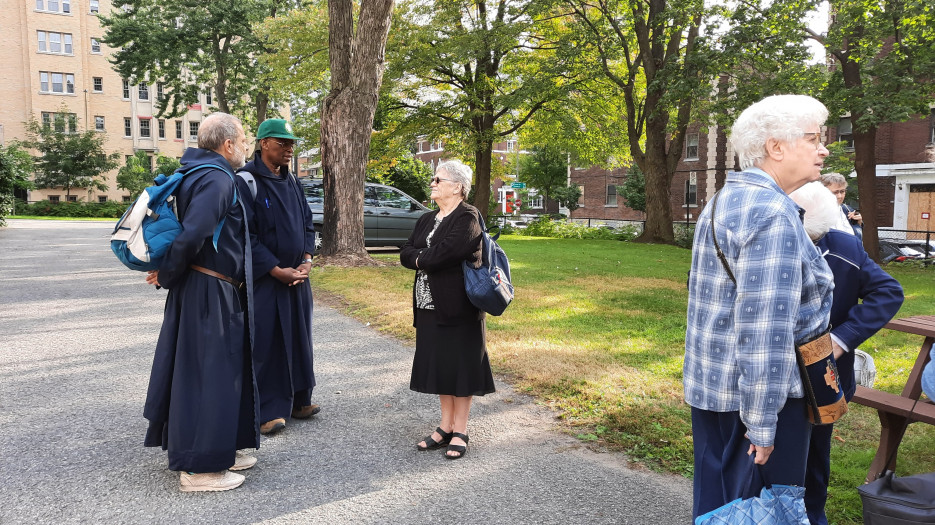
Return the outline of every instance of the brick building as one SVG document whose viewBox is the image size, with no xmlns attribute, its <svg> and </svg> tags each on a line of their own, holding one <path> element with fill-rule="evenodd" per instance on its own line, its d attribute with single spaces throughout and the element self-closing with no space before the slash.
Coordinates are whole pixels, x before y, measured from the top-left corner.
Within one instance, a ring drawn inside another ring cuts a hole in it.
<svg viewBox="0 0 935 525">
<path fill-rule="evenodd" d="M 179 158 L 187 147 L 196 146 L 198 125 L 214 101 L 208 87 L 201 93 L 199 103 L 190 106 L 184 116 L 172 119 L 155 118 L 155 101 L 162 95 L 163 85 L 158 82 L 131 85 L 114 71 L 108 61 L 110 50 L 100 40 L 103 34 L 98 15 L 109 13 L 112 8 L 111 0 L 20 0 L 10 2 L 0 39 L 0 48 L 4 49 L 4 58 L 0 63 L 0 101 L 0 145 L 25 137 L 25 122 L 32 118 L 51 124 L 64 105 L 66 129 L 78 131 L 95 130 L 105 135 L 104 149 L 108 152 L 119 152 L 126 158 L 139 151 Z M 130 199 L 129 193 L 116 187 L 116 170 L 105 174 L 108 191 L 73 189 L 67 200 L 99 202 Z M 29 201 L 45 200 L 66 201 L 63 188 L 34 189 L 24 196 Z"/>
</svg>

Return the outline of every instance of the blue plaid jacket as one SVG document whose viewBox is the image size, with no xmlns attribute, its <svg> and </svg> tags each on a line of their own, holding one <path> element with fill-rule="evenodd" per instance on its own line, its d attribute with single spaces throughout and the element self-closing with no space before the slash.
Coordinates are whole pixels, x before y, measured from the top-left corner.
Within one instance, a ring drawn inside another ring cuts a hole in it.
<svg viewBox="0 0 935 525">
<path fill-rule="evenodd" d="M 712 239 L 711 203 L 701 213 L 696 226 L 689 286 L 685 359 L 683 370 L 684 397 L 687 403 L 695 408 L 719 412 L 739 411 L 751 442 L 758 446 L 771 446 L 774 440 L 777 415 L 788 397 L 804 397 L 795 359 L 794 346 L 815 338 L 827 329 L 832 302 L 833 276 L 826 262 L 807 235 L 801 222 L 799 208 L 764 171 L 752 168 L 744 172 L 729 174 L 717 203 L 716 230 L 718 242 L 737 281 L 736 285 L 730 279 L 716 253 Z"/>
</svg>

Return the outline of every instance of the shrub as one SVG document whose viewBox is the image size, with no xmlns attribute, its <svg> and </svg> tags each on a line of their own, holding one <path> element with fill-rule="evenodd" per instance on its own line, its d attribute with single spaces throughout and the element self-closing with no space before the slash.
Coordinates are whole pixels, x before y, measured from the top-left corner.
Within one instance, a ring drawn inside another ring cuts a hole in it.
<svg viewBox="0 0 935 525">
<path fill-rule="evenodd" d="M 74 202 L 55 203 L 45 200 L 29 204 L 22 203 L 17 205 L 16 210 L 18 215 L 46 216 L 55 217 L 98 218 L 120 218 L 129 205 L 128 203 L 113 201 L 102 203 Z"/>
<path fill-rule="evenodd" d="M 592 227 L 564 220 L 553 220 L 547 216 L 540 216 L 529 224 L 522 233 L 526 235 L 541 237 L 610 240 L 630 241 L 639 234 L 639 227 L 631 225 L 620 228 L 598 227 Z"/>
</svg>

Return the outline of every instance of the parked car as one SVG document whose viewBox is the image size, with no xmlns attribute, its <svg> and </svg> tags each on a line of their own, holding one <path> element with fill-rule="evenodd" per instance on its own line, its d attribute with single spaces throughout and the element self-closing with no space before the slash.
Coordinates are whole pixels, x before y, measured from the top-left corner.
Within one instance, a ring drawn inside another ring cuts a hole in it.
<svg viewBox="0 0 935 525">
<path fill-rule="evenodd" d="M 924 253 L 914 248 L 903 245 L 901 242 L 886 240 L 882 240 L 878 243 L 882 262 L 888 262 L 892 261 L 899 262 L 911 259 L 920 259 L 924 257 Z"/>
<path fill-rule="evenodd" d="M 364 227 L 365 247 L 390 246 L 401 247 L 408 239 L 419 217 L 430 210 L 407 194 L 393 187 L 374 183 L 365 183 L 364 194 Z M 321 232 L 323 220 L 324 187 L 321 178 L 302 181 L 307 201 L 312 213 L 316 231 L 316 250 L 321 248 Z"/>
</svg>

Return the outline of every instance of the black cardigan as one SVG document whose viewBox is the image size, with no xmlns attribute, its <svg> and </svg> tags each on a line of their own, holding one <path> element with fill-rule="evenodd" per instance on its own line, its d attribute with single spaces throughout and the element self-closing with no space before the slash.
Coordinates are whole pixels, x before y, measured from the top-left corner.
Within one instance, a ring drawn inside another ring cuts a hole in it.
<svg viewBox="0 0 935 525">
<path fill-rule="evenodd" d="M 410 237 L 400 250 L 400 261 L 404 267 L 415 270 L 420 269 L 426 272 L 439 325 L 451 325 L 474 320 L 484 319 L 485 313 L 473 306 L 470 302 L 465 291 L 462 261 L 469 261 L 479 268 L 482 252 L 482 241 L 478 209 L 462 201 L 449 216 L 444 218 L 433 235 L 431 248 L 426 246 L 426 238 L 433 227 L 438 211 L 427 213 L 419 218 Z M 413 310 L 415 315 L 415 291 L 413 286 Z"/>
</svg>

